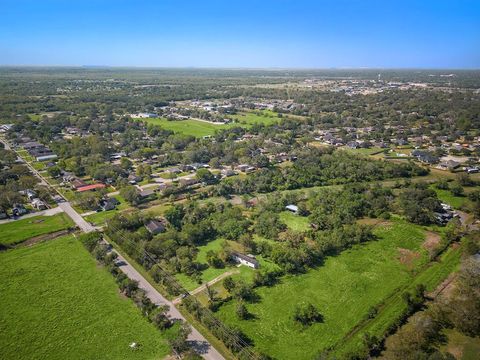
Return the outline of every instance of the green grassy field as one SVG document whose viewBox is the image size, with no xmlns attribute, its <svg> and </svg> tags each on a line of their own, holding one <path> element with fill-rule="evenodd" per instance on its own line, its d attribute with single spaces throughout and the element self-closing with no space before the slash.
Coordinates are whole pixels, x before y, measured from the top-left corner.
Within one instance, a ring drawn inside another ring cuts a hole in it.
<svg viewBox="0 0 480 360">
<path fill-rule="evenodd" d="M 0 305 L 3 310 L 0 313 L 0 339 L 1 357 L 5 359 L 131 359 L 161 359 L 167 355 L 169 350 L 162 334 L 141 315 L 139 311 L 131 301 L 120 294 L 113 277 L 104 269 L 97 266 L 94 260 L 78 241 L 72 237 L 64 237 L 30 247 L 12 250 L 0 253 L 0 275 L 3 280 L 0 284 Z M 136 341 L 141 347 L 137 350 L 131 350 L 128 345 Z"/>
<path fill-rule="evenodd" d="M 353 149 L 346 146 L 341 148 L 342 150 L 347 151 L 354 154 L 371 155 L 382 153 L 385 150 L 383 149 L 378 147 L 368 148 L 363 148 Z"/>
<path fill-rule="evenodd" d="M 348 249 L 336 257 L 327 258 L 323 265 L 302 275 L 284 277 L 279 284 L 269 288 L 259 288 L 260 302 L 246 305 L 256 319 L 239 322 L 235 315 L 235 302 L 231 301 L 222 307 L 217 314 L 222 320 L 231 325 L 239 326 L 254 342 L 258 349 L 276 358 L 287 359 L 311 359 L 319 352 L 343 342 L 344 336 L 365 318 L 370 308 L 386 300 L 401 287 L 408 286 L 418 277 L 430 282 L 430 287 L 436 285 L 450 270 L 425 275 L 421 274 L 415 275 L 411 268 L 420 269 L 428 263 L 427 251 L 421 247 L 425 239 L 424 231 L 419 227 L 396 220 L 390 225 L 379 227 L 375 230 L 379 240 Z M 303 329 L 294 323 L 292 316 L 296 304 L 310 302 L 316 305 L 325 318 L 325 322 Z M 401 260 L 401 250 L 414 255 Z M 398 307 L 386 319 L 391 321 L 398 313 Z"/>
<path fill-rule="evenodd" d="M 0 245 L 13 245 L 21 242 L 33 237 L 61 230 L 66 229 L 73 226 L 73 223 L 69 217 L 64 213 L 60 213 L 52 216 L 37 216 L 33 217 L 10 222 L 0 225 Z"/>
<path fill-rule="evenodd" d="M 230 116 L 232 118 L 243 124 L 243 123 L 248 125 L 259 124 L 269 125 L 279 121 L 280 119 L 276 113 L 270 110 L 262 110 L 264 111 L 252 112 L 243 112 Z"/>
<path fill-rule="evenodd" d="M 133 120 L 145 121 L 152 124 L 161 126 L 162 128 L 176 132 L 197 137 L 201 137 L 210 135 L 214 134 L 216 130 L 231 128 L 239 125 L 234 124 L 221 124 L 217 125 L 201 121 L 188 119 L 189 120 L 171 121 L 164 118 L 150 118 L 146 119 L 135 119 Z"/>
<path fill-rule="evenodd" d="M 303 216 L 296 215 L 294 214 L 289 211 L 285 211 L 281 213 L 280 214 L 280 218 L 283 223 L 284 223 L 292 230 L 301 232 L 310 229 L 310 222 L 308 218 Z"/>
<path fill-rule="evenodd" d="M 463 360 L 477 360 L 480 353 L 480 337 L 473 338 L 462 334 L 455 330 L 452 329 L 448 329 L 443 332 L 447 338 L 447 344 L 441 346 L 441 351 L 447 351 L 454 355 L 456 359 Z"/>
<path fill-rule="evenodd" d="M 225 241 L 222 237 L 209 242 L 203 246 L 199 246 L 198 249 L 199 251 L 195 260 L 203 264 L 207 264 L 206 255 L 208 251 L 212 250 L 216 252 L 221 249 L 221 244 Z M 203 271 L 201 276 L 202 282 L 206 282 L 210 281 L 233 268 L 228 267 L 217 269 L 212 267 L 208 267 L 207 269 Z M 190 291 L 200 286 L 200 285 L 188 276 L 184 274 L 177 274 L 176 277 L 185 288 Z"/>
<path fill-rule="evenodd" d="M 434 190 L 437 194 L 438 198 L 443 202 L 448 204 L 453 207 L 453 208 L 458 209 L 462 208 L 469 200 L 466 196 L 455 196 L 448 190 L 437 189 L 433 184 L 430 188 Z"/>
</svg>

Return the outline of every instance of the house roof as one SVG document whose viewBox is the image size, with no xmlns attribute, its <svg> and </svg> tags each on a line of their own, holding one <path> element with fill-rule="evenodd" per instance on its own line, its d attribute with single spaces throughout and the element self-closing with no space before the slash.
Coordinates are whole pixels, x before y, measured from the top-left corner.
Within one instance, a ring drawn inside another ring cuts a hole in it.
<svg viewBox="0 0 480 360">
<path fill-rule="evenodd" d="M 299 210 L 298 206 L 291 204 L 289 206 L 288 204 L 285 208 L 291 211 L 297 212 Z"/>
<path fill-rule="evenodd" d="M 145 226 L 149 232 L 154 233 L 158 231 L 162 231 L 164 230 L 166 226 L 166 222 L 165 220 L 161 220 L 153 219 L 154 220 L 150 220 Z"/>
<path fill-rule="evenodd" d="M 143 190 L 138 194 L 142 197 L 146 197 L 151 195 L 154 194 L 154 190 L 150 189 L 146 189 L 144 190 Z"/>
<path fill-rule="evenodd" d="M 105 185 L 101 183 L 96 183 L 98 184 L 94 184 L 82 186 L 77 188 L 77 192 L 80 192 L 92 190 L 101 188 L 105 188 Z"/>
<path fill-rule="evenodd" d="M 259 265 L 259 262 L 254 258 L 250 256 L 237 252 L 232 252 L 232 254 L 233 256 L 241 259 L 257 266 Z"/>
</svg>

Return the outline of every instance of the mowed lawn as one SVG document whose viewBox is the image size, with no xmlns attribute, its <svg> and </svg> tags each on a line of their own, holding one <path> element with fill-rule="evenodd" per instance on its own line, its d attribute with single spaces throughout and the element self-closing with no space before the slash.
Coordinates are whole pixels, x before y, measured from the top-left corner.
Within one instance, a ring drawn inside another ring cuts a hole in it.
<svg viewBox="0 0 480 360">
<path fill-rule="evenodd" d="M 451 191 L 447 190 L 439 189 L 432 185 L 430 188 L 434 190 L 437 194 L 438 198 L 443 202 L 448 204 L 454 208 L 459 209 L 467 203 L 469 202 L 469 199 L 465 196 L 457 196 L 453 195 Z"/>
<path fill-rule="evenodd" d="M 348 332 L 364 319 L 370 308 L 378 304 L 398 289 L 409 284 L 414 277 L 413 272 L 400 261 L 400 249 L 407 249 L 418 254 L 414 261 L 417 268 L 428 263 L 427 253 L 422 246 L 425 239 L 425 232 L 420 228 L 398 220 L 388 225 L 376 229 L 378 240 L 354 247 L 335 257 L 328 258 L 323 265 L 302 275 L 283 277 L 279 284 L 269 288 L 263 287 L 256 290 L 262 299 L 256 304 L 247 304 L 247 308 L 256 318 L 252 320 L 238 320 L 235 314 L 235 301 L 231 301 L 222 307 L 217 314 L 226 323 L 240 327 L 254 342 L 258 349 L 275 358 L 284 359 L 310 359 L 320 352 L 338 344 Z M 315 324 L 305 330 L 292 320 L 295 304 L 312 302 L 324 316 L 324 323 Z"/>
<path fill-rule="evenodd" d="M 269 125 L 279 121 L 280 119 L 276 113 L 272 111 L 268 110 L 264 110 L 257 112 L 243 112 L 230 116 L 232 118 L 238 121 L 238 122 L 250 125 L 256 124 L 260 124 Z"/>
<path fill-rule="evenodd" d="M 226 240 L 222 238 L 218 238 L 214 240 L 209 242 L 205 245 L 197 247 L 199 251 L 197 254 L 196 261 L 203 264 L 207 264 L 207 258 L 206 256 L 207 252 L 211 250 L 217 252 L 221 249 L 221 245 Z M 228 266 L 219 269 L 208 266 L 208 268 L 202 271 L 202 277 L 201 275 L 202 282 L 208 282 L 219 276 L 225 272 L 236 269 Z M 190 277 L 184 274 L 177 274 L 176 277 L 185 288 L 190 291 L 200 286 L 201 285 L 196 282 Z"/>
<path fill-rule="evenodd" d="M 73 226 L 73 223 L 69 217 L 64 213 L 60 213 L 52 216 L 38 216 L 14 221 L 3 224 L 0 225 L 0 245 L 13 245 L 21 242 L 33 237 L 61 230 L 66 229 Z"/>
<path fill-rule="evenodd" d="M 197 137 L 201 137 L 210 135 L 214 134 L 216 130 L 231 128 L 239 125 L 234 124 L 220 124 L 218 125 L 192 119 L 184 120 L 170 121 L 164 118 L 150 118 L 146 119 L 136 119 L 134 120 L 145 121 L 148 123 L 161 126 L 163 129 L 170 130 L 174 132 Z"/>
<path fill-rule="evenodd" d="M 141 315 L 139 311 L 131 301 L 120 294 L 113 277 L 103 268 L 99 267 L 91 256 L 75 238 L 68 236 L 32 246 L 8 251 L 0 253 L 0 274 L 1 280 L 0 289 L 0 359 L 103 359 L 161 359 L 168 354 L 169 348 L 161 333 Z M 133 342 L 140 344 L 139 350 L 132 350 L 129 346 Z"/>
<path fill-rule="evenodd" d="M 309 230 L 310 228 L 310 222 L 308 218 L 309 217 L 300 216 L 293 213 L 289 211 L 285 211 L 280 213 L 280 219 L 286 226 L 292 230 L 300 232 Z"/>
</svg>

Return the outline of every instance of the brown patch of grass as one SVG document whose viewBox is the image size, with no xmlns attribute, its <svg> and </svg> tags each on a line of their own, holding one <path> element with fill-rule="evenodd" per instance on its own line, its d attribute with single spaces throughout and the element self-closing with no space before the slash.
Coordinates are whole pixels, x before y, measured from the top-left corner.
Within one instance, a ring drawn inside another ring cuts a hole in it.
<svg viewBox="0 0 480 360">
<path fill-rule="evenodd" d="M 391 226 L 392 223 L 389 221 L 383 219 L 375 218 L 364 218 L 358 220 L 357 223 L 361 225 L 370 225 L 374 226 L 383 227 L 387 228 L 387 227 Z"/>
<path fill-rule="evenodd" d="M 400 248 L 398 248 L 399 255 L 398 256 L 399 261 L 404 265 L 410 270 L 413 269 L 415 260 L 419 258 L 420 254 L 417 252 L 412 251 L 408 249 Z"/>
<path fill-rule="evenodd" d="M 440 244 L 441 239 L 439 234 L 430 231 L 426 231 L 426 238 L 423 244 L 423 247 L 427 250 L 430 255 L 434 254 L 436 249 L 437 249 Z"/>
</svg>

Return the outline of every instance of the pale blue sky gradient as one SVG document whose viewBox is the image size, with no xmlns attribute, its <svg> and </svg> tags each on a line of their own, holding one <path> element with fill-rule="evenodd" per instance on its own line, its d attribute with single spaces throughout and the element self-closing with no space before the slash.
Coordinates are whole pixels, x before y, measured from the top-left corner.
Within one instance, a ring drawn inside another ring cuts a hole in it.
<svg viewBox="0 0 480 360">
<path fill-rule="evenodd" d="M 420 68 L 480 68 L 480 1 L 468 0 L 404 0 L 400 1 L 348 0 L 277 0 L 259 1 L 247 0 L 201 1 L 161 0 L 155 1 L 127 0 L 35 0 L 0 0 L 0 65 L 82 65 L 192 67 L 291 67 L 314 68 L 345 67 Z"/>
</svg>

